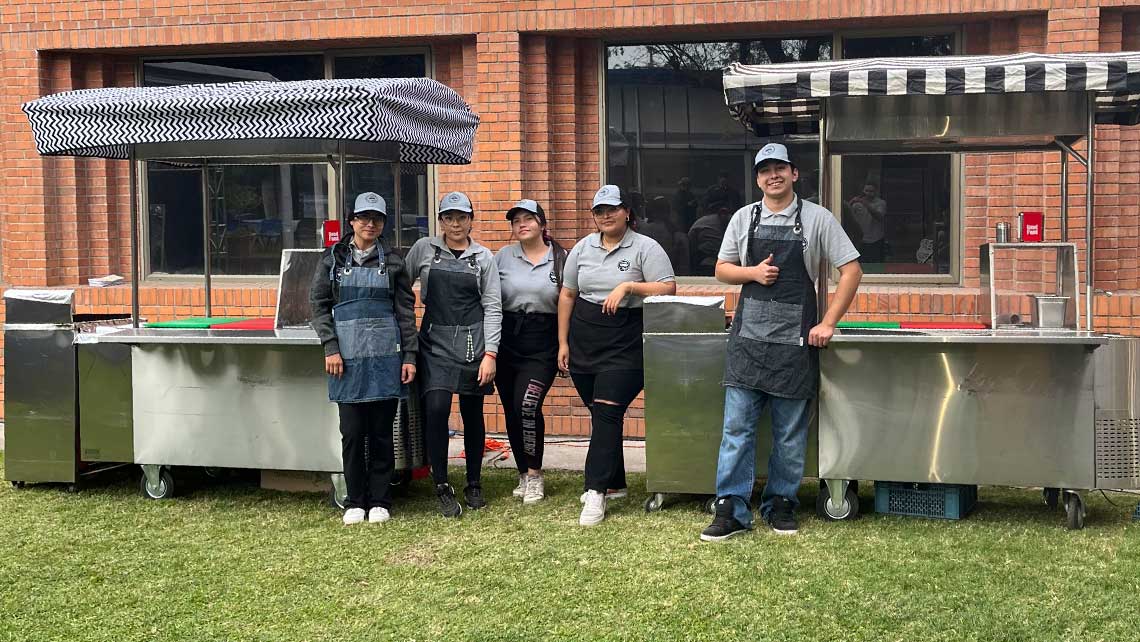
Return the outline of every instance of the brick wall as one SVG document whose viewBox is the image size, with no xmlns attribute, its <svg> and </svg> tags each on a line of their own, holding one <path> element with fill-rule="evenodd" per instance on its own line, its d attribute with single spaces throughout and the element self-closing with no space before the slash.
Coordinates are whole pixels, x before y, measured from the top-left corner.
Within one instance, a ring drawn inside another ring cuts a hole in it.
<svg viewBox="0 0 1140 642">
<path fill-rule="evenodd" d="M 146 55 L 431 45 L 436 77 L 459 91 L 483 118 L 471 166 L 438 168 L 438 192 L 461 188 L 471 195 L 477 209 L 476 235 L 491 248 L 510 241 L 502 211 L 525 193 L 546 205 L 555 237 L 568 246 L 593 228 L 585 209 L 601 178 L 600 54 L 605 40 L 694 39 L 896 27 L 961 27 L 966 53 L 1112 51 L 1140 49 L 1140 1 L 920 0 L 912 1 L 770 0 L 765 2 L 549 0 L 538 2 L 496 2 L 477 0 L 460 5 L 434 0 L 365 3 L 358 0 L 310 0 L 305 2 L 153 0 L 47 3 L 30 0 L 8 0 L 0 17 L 0 136 L 1 284 L 37 287 L 72 286 L 108 272 L 130 274 L 127 171 L 124 162 L 37 157 L 20 103 L 65 89 L 133 84 L 137 58 Z M 1140 334 L 1137 254 L 1140 250 L 1140 129 L 1099 126 L 1097 133 L 1096 285 L 1113 293 L 1096 299 L 1100 328 Z M 1060 192 L 1057 154 L 1025 153 L 965 158 L 961 238 L 963 247 L 973 249 L 990 237 L 994 224 L 1027 209 L 1059 210 Z M 964 252 L 962 285 L 951 287 L 866 286 L 852 306 L 850 318 L 936 320 L 975 316 L 979 310 L 979 267 L 975 251 Z M 204 296 L 199 286 L 147 284 L 142 288 L 142 313 L 157 320 L 200 313 Z M 271 315 L 275 293 L 271 286 L 224 283 L 214 291 L 218 314 Z M 547 401 L 554 434 L 582 434 L 586 413 L 563 381 Z M 79 289 L 79 312 L 128 312 L 129 289 Z M 1084 170 L 1070 162 L 1070 237 L 1084 250 Z M 736 290 L 713 284 L 682 285 L 681 292 L 725 295 L 730 308 L 735 306 Z M 640 408 L 635 407 L 628 432 L 641 435 Z M 489 427 L 500 428 L 498 410 L 488 403 Z M 1051 241 L 1061 236 L 1055 224 L 1048 229 Z"/>
</svg>

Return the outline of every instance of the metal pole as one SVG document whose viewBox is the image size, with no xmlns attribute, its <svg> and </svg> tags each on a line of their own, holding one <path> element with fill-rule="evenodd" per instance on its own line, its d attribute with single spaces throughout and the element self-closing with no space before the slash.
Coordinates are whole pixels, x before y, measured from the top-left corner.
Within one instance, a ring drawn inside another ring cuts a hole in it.
<svg viewBox="0 0 1140 642">
<path fill-rule="evenodd" d="M 133 328 L 138 328 L 140 316 L 139 305 L 139 281 L 140 277 L 139 260 L 139 235 L 137 189 L 137 171 L 134 146 L 129 147 L 128 161 L 129 165 L 129 201 L 131 264 L 131 282 L 132 286 L 131 299 L 131 315 Z"/>
<path fill-rule="evenodd" d="M 1068 242 L 1068 153 L 1063 147 L 1060 152 L 1060 193 L 1061 197 L 1060 208 L 1060 224 L 1061 242 Z M 1063 294 L 1062 290 L 1064 259 L 1064 250 L 1058 250 L 1056 256 L 1056 283 L 1055 292 L 1058 296 Z"/>
<path fill-rule="evenodd" d="M 346 232 L 345 228 L 346 214 L 346 161 L 345 146 L 342 140 L 338 145 L 337 174 L 337 199 L 338 217 L 341 229 L 341 238 L 344 238 Z"/>
<path fill-rule="evenodd" d="M 826 120 L 827 104 L 826 98 L 819 101 L 819 184 L 818 188 L 819 202 L 822 207 L 830 211 L 829 185 L 829 172 L 830 156 L 826 133 L 827 118 Z M 830 267 L 825 256 L 821 254 L 817 287 L 817 323 L 826 314 L 828 298 L 828 287 L 830 276 Z"/>
<path fill-rule="evenodd" d="M 403 247 L 402 242 L 402 226 L 401 203 L 401 183 L 402 167 L 401 162 L 397 160 L 393 165 L 394 188 L 393 191 L 393 209 L 394 213 L 388 216 L 390 224 L 394 220 L 395 227 L 393 234 L 394 244 L 397 249 Z"/>
<path fill-rule="evenodd" d="M 1094 175 L 1095 167 L 1095 130 L 1096 94 L 1090 92 L 1088 104 L 1086 190 L 1086 220 L 1085 224 L 1086 248 L 1086 326 L 1089 331 L 1093 331 L 1094 257 L 1094 240 L 1093 236 L 1095 183 Z"/>
<path fill-rule="evenodd" d="M 203 158 L 201 168 L 202 204 L 203 238 L 204 275 L 204 289 L 205 317 L 212 317 L 211 256 L 210 240 L 211 232 L 211 198 L 208 173 L 208 160 Z"/>
</svg>

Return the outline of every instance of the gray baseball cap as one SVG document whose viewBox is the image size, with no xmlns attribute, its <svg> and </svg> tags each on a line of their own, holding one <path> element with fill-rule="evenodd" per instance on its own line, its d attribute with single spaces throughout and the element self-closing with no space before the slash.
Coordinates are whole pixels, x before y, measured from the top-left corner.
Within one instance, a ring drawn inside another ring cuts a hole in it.
<svg viewBox="0 0 1140 642">
<path fill-rule="evenodd" d="M 458 211 L 473 214 L 471 201 L 465 193 L 457 191 L 453 191 L 445 195 L 441 200 L 439 205 L 438 214 L 448 211 Z"/>
<path fill-rule="evenodd" d="M 516 203 L 506 212 L 506 220 L 512 220 L 515 214 L 520 211 L 529 213 L 534 215 L 539 219 L 542 224 L 546 224 L 545 215 L 535 200 L 531 199 L 522 199 Z"/>
<path fill-rule="evenodd" d="M 623 201 L 621 191 L 616 185 L 603 185 L 596 193 L 593 199 L 591 209 L 601 206 L 620 206 Z"/>
<path fill-rule="evenodd" d="M 754 162 L 754 169 L 758 169 L 762 163 L 769 161 L 781 161 L 789 164 L 795 167 L 795 165 L 790 159 L 787 148 L 783 144 L 775 143 L 768 143 L 756 154 Z"/>
<path fill-rule="evenodd" d="M 353 214 L 359 214 L 363 212 L 376 212 L 386 217 L 386 202 L 381 196 L 373 192 L 365 192 L 357 196 L 354 207 Z"/>
</svg>

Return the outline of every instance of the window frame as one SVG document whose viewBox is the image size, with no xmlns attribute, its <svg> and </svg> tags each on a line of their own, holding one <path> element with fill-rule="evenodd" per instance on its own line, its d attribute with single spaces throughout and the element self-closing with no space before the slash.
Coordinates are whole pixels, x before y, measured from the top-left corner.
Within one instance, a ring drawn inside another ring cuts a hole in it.
<svg viewBox="0 0 1140 642">
<path fill-rule="evenodd" d="M 333 79 L 336 58 L 416 54 L 424 56 L 426 77 L 435 78 L 434 52 L 431 46 L 402 46 L 304 50 L 284 52 L 261 51 L 245 52 L 216 52 L 181 55 L 175 54 L 137 57 L 135 69 L 135 86 L 144 86 L 144 64 L 157 61 L 229 58 L 247 58 L 317 56 L 322 58 L 322 79 Z M 149 195 L 147 160 L 138 160 L 136 164 L 137 187 L 135 195 L 139 215 L 137 244 L 139 248 L 140 272 L 142 280 L 161 283 L 199 282 L 203 273 L 185 273 L 175 274 L 152 271 L 149 258 L 151 249 L 148 211 Z M 339 220 L 343 198 L 340 194 L 335 170 L 331 164 L 326 165 L 329 207 L 327 220 Z M 276 282 L 278 274 L 211 274 L 212 281 L 238 284 Z M 438 189 L 436 168 L 432 165 L 427 165 L 426 192 L 429 236 L 436 233 L 435 217 L 430 216 Z M 265 165 L 279 165 L 282 160 L 266 157 Z"/>
<path fill-rule="evenodd" d="M 608 89 L 608 51 L 610 47 L 656 44 L 673 44 L 744 41 L 771 39 L 788 40 L 814 38 L 831 35 L 832 41 L 831 60 L 842 60 L 844 41 L 850 38 L 883 38 L 925 35 L 949 35 L 953 37 L 952 55 L 959 55 L 964 49 L 964 32 L 962 26 L 923 26 L 879 29 L 840 29 L 832 31 L 808 31 L 791 34 L 727 34 L 722 37 L 713 36 L 701 39 L 681 38 L 599 40 L 599 101 L 600 119 L 599 135 L 601 160 L 599 181 L 606 182 L 609 170 L 608 119 L 607 101 Z M 948 274 L 928 275 L 886 274 L 865 274 L 862 282 L 874 285 L 961 285 L 965 250 L 962 243 L 963 199 L 964 153 L 952 153 L 950 161 L 950 240 L 952 247 L 950 254 L 950 268 Z M 842 189 L 842 157 L 832 155 L 828 165 L 828 184 L 822 188 L 827 191 L 829 204 L 837 203 Z M 677 276 L 680 285 L 706 285 L 719 284 L 715 277 L 703 276 Z M 838 271 L 832 266 L 829 282 L 835 284 L 838 280 Z M 748 194 L 756 194 L 756 187 L 753 181 L 748 183 Z M 832 215 L 839 219 L 839 214 L 832 210 Z"/>
</svg>

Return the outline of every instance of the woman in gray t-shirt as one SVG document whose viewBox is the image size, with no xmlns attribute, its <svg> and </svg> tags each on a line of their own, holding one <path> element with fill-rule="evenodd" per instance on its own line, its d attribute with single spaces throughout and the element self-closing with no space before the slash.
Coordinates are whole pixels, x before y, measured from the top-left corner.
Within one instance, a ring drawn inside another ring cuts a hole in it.
<svg viewBox="0 0 1140 642">
<path fill-rule="evenodd" d="M 666 252 L 655 240 L 634 231 L 635 214 L 618 186 L 605 185 L 595 195 L 591 212 L 599 231 L 580 240 L 567 256 L 558 308 L 559 368 L 569 373 L 582 400 L 591 412 L 592 433 L 585 468 L 585 489 L 580 525 L 598 525 L 604 518 L 607 498 L 625 497 L 626 489 L 622 442 L 624 412 L 643 388 L 642 329 L 642 298 L 676 293 L 675 274 Z"/>
</svg>

